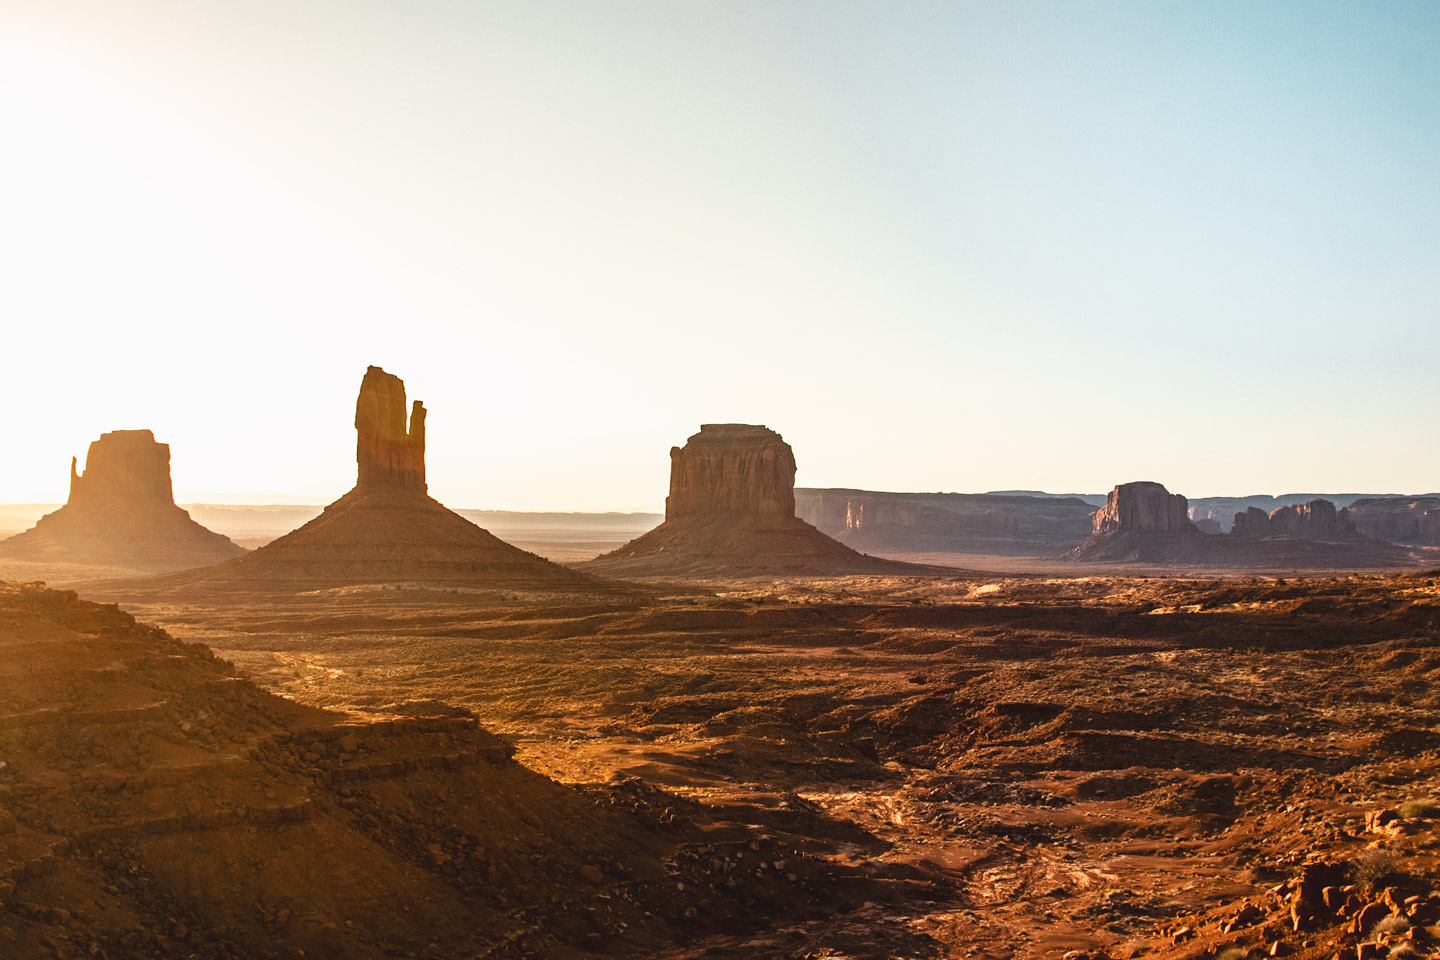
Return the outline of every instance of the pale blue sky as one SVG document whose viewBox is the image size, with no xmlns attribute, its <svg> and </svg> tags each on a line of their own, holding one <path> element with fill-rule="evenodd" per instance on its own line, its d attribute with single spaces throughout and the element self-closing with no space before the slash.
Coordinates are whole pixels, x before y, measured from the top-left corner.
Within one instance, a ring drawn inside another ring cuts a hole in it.
<svg viewBox="0 0 1440 960">
<path fill-rule="evenodd" d="M 12 0 L 0 7 L 0 256 L 5 368 L 0 502 L 63 499 L 68 461 L 103 430 L 148 426 L 171 445 L 180 496 L 230 490 L 337 496 L 353 482 L 352 398 L 366 363 L 396 372 L 429 407 L 431 490 L 454 506 L 591 509 L 659 504 L 667 486 L 668 450 L 707 421 L 766 422 L 795 445 L 801 484 L 899 490 L 1106 489 L 1118 482 L 1152 478 L 1190 496 L 1307 490 L 1425 491 L 1440 488 L 1440 447 L 1434 440 L 1440 334 L 1440 5 L 1431 3 L 367 2 L 125 3 Z"/>
</svg>

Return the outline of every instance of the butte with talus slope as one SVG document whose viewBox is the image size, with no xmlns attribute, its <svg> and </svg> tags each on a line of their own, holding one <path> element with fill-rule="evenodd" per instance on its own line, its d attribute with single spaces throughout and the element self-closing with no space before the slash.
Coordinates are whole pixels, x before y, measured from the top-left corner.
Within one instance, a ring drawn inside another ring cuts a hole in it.
<svg viewBox="0 0 1440 960">
<path fill-rule="evenodd" d="M 66 505 L 40 519 L 33 528 L 0 542 L 0 556 L 23 561 L 110 566 L 152 574 L 208 566 L 243 554 L 245 550 L 222 535 L 203 527 L 174 502 L 170 470 L 170 446 L 156 441 L 151 430 L 122 430 L 105 433 L 90 445 L 83 475 L 72 457 L 70 489 Z"/>
<path fill-rule="evenodd" d="M 356 486 L 310 522 L 247 555 L 207 570 L 155 582 L 157 586 L 267 586 L 298 589 L 358 584 L 414 582 L 523 589 L 593 589 L 599 581 L 508 544 L 429 497 L 425 469 L 425 408 L 416 400 L 407 416 L 404 381 L 372 365 L 363 378 L 356 409 L 358 476 Z"/>
<path fill-rule="evenodd" d="M 796 466 L 792 449 L 778 433 L 759 424 L 706 424 L 681 447 L 672 447 L 670 491 L 666 501 L 666 519 L 660 526 L 612 552 L 576 566 L 603 575 L 648 577 L 870 574 L 919 575 L 938 572 L 933 568 L 864 555 L 838 542 L 795 515 L 794 481 Z"/>
</svg>

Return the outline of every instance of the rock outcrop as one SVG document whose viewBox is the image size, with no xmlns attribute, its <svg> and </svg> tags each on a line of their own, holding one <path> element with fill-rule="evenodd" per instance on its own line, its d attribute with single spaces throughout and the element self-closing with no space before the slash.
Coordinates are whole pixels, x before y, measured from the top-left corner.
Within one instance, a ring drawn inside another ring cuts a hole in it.
<svg viewBox="0 0 1440 960">
<path fill-rule="evenodd" d="M 1080 498 L 1022 494 L 895 493 L 843 489 L 796 489 L 796 515 L 853 549 L 886 555 L 961 553 L 1022 556 L 1050 556 L 1078 545 L 1090 535 L 1095 508 Z"/>
<path fill-rule="evenodd" d="M 1328 542 L 1340 542 L 1360 539 L 1360 535 L 1351 521 L 1348 508 L 1337 511 L 1334 504 L 1324 499 L 1315 499 L 1303 504 L 1281 507 L 1267 515 L 1263 510 L 1253 507 L 1235 515 L 1232 531 L 1233 536 L 1255 538 L 1287 538 Z"/>
<path fill-rule="evenodd" d="M 860 573 L 925 574 L 935 569 L 867 556 L 841 544 L 794 515 L 795 460 L 791 448 L 779 434 L 761 425 L 706 424 L 682 446 L 671 449 L 671 477 L 665 523 L 613 552 L 576 566 L 586 570 L 623 577 L 805 575 Z"/>
<path fill-rule="evenodd" d="M 120 567 L 133 571 L 157 573 L 206 566 L 243 554 L 244 550 L 223 536 L 200 525 L 174 503 L 170 471 L 170 445 L 156 442 L 150 430 L 125 430 L 106 433 L 89 446 L 84 473 L 77 471 L 78 463 L 72 458 L 69 496 L 65 507 L 40 519 L 32 529 L 0 542 L 0 556 L 26 561 Z"/>
<path fill-rule="evenodd" d="M 372 365 L 363 378 L 356 408 L 357 485 L 310 522 L 243 557 L 196 575 L 173 578 L 176 587 L 227 584 L 293 589 L 359 584 L 417 583 L 479 585 L 524 589 L 602 589 L 603 582 L 519 549 L 451 511 L 428 495 L 425 474 L 424 406 L 416 400 L 406 421 L 406 397 L 403 381 Z"/>
</svg>

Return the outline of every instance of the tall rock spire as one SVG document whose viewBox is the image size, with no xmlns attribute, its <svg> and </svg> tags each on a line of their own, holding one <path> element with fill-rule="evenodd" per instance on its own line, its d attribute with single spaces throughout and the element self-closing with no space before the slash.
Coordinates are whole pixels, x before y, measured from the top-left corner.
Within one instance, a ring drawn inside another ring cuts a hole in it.
<svg viewBox="0 0 1440 960">
<path fill-rule="evenodd" d="M 407 430 L 405 386 L 402 380 L 373 365 L 368 367 L 361 386 L 356 407 L 358 488 L 373 489 L 411 490 L 424 494 L 427 490 L 425 467 L 425 409 L 419 400 L 412 404 Z"/>
</svg>

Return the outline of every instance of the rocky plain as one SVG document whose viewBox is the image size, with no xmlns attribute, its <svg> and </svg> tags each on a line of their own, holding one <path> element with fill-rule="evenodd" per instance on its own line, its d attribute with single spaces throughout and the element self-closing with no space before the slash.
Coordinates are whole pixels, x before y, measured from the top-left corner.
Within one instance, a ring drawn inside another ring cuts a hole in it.
<svg viewBox="0 0 1440 960">
<path fill-rule="evenodd" d="M 777 432 L 755 425 L 707 425 L 674 451 L 665 522 L 628 544 L 571 567 L 504 542 L 428 496 L 423 409 L 393 376 L 372 367 L 357 402 L 357 487 L 301 527 L 250 552 L 148 577 L 100 510 L 71 538 L 49 534 L 43 556 L 0 559 L 0 827 L 0 957 L 941 958 L 1396 960 L 1440 951 L 1440 566 L 1420 499 L 1350 504 L 1310 496 L 1206 532 L 1190 504 L 1157 484 L 1120 484 L 1104 502 L 997 494 L 974 499 L 794 490 L 795 455 Z M 1013 542 L 982 569 L 935 563 L 947 543 L 971 554 L 1005 537 L 1049 552 L 1022 565 Z M 168 475 L 133 494 L 171 520 L 166 543 L 216 543 L 173 521 Z"/>
</svg>

